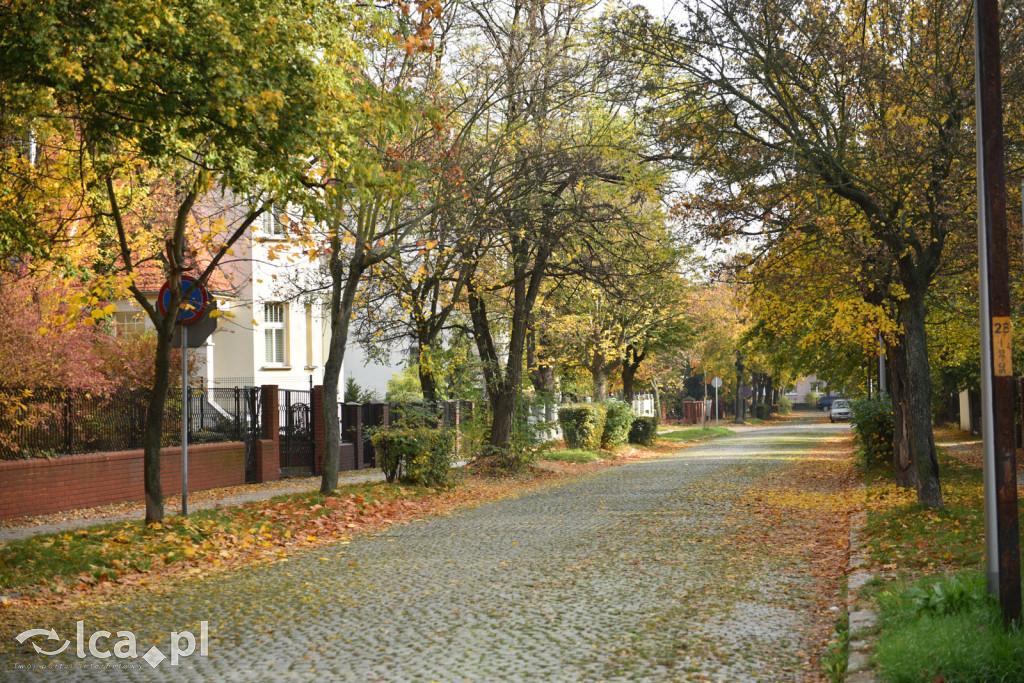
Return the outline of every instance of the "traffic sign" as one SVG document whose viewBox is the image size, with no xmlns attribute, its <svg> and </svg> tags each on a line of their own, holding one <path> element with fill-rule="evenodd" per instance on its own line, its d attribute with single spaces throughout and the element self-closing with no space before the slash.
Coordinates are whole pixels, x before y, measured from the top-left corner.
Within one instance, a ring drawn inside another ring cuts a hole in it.
<svg viewBox="0 0 1024 683">
<path fill-rule="evenodd" d="M 745 386 L 741 388 L 741 396 L 745 399 L 749 398 L 753 392 L 749 386 Z"/>
<path fill-rule="evenodd" d="M 711 381 L 711 385 L 716 389 L 720 388 L 723 384 L 722 378 L 715 376 Z"/>
<path fill-rule="evenodd" d="M 190 325 L 202 319 L 208 308 L 210 299 L 207 289 L 194 277 L 187 275 L 181 275 L 181 284 L 183 301 L 177 317 L 178 322 L 182 325 Z M 162 316 L 167 316 L 171 298 L 170 282 L 168 281 L 163 284 L 158 294 L 156 303 L 158 309 Z"/>
</svg>

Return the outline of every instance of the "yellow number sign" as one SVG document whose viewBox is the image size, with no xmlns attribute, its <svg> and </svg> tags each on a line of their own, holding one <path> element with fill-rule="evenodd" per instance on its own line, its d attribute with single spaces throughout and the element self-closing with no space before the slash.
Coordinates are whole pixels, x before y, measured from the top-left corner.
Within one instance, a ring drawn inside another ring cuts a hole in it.
<svg viewBox="0 0 1024 683">
<path fill-rule="evenodd" d="M 992 340 L 994 376 L 999 377 L 1007 377 L 1012 376 L 1012 325 L 1010 317 L 992 317 Z"/>
</svg>

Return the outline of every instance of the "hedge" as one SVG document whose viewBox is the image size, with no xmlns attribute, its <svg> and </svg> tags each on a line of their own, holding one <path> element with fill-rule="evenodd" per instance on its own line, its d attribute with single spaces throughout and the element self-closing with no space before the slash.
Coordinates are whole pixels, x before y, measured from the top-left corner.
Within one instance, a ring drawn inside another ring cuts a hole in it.
<svg viewBox="0 0 1024 683">
<path fill-rule="evenodd" d="M 566 445 L 570 448 L 578 448 L 586 450 L 595 450 L 600 448 L 604 432 L 607 409 L 605 405 L 589 403 L 564 406 L 560 407 L 558 417 Z"/>
<path fill-rule="evenodd" d="M 891 401 L 886 394 L 854 400 L 851 404 L 851 422 L 854 429 L 858 457 L 863 466 L 870 467 L 891 462 L 893 457 L 894 427 L 894 419 Z"/>
<path fill-rule="evenodd" d="M 629 443 L 647 446 L 653 445 L 657 435 L 658 421 L 656 417 L 637 417 L 632 421 L 628 436 Z"/>
<path fill-rule="evenodd" d="M 601 447 L 606 448 L 625 443 L 628 437 L 634 417 L 632 406 L 623 402 L 611 401 L 604 404 L 607 410 L 604 427 L 601 438 Z"/>
</svg>

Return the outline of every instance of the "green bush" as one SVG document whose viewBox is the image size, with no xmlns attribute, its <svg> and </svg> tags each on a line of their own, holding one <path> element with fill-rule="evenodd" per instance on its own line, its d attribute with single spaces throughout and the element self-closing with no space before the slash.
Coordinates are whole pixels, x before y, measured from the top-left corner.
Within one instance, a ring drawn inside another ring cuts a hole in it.
<svg viewBox="0 0 1024 683">
<path fill-rule="evenodd" d="M 604 431 L 607 408 L 601 404 L 577 404 L 559 407 L 559 421 L 566 444 L 569 448 L 578 448 L 586 450 L 596 450 L 601 447 L 601 442 Z"/>
<path fill-rule="evenodd" d="M 852 412 L 851 423 L 854 429 L 858 457 L 863 468 L 869 468 L 891 462 L 893 457 L 894 423 L 891 401 L 887 395 L 883 394 L 855 400 L 851 403 Z"/>
<path fill-rule="evenodd" d="M 754 417 L 757 419 L 761 419 L 763 420 L 769 418 L 769 406 L 765 404 L 756 404 L 754 407 Z"/>
<path fill-rule="evenodd" d="M 791 400 L 787 397 L 783 395 L 779 397 L 778 410 L 779 414 L 784 415 L 789 415 L 792 411 L 792 404 Z"/>
<path fill-rule="evenodd" d="M 816 391 L 812 390 L 805 395 L 804 402 L 811 407 L 815 408 L 818 400 L 822 395 Z"/>
<path fill-rule="evenodd" d="M 907 589 L 901 597 L 919 614 L 946 615 L 958 614 L 976 609 L 983 606 L 985 602 L 994 599 L 986 591 L 985 578 L 981 573 L 965 574 L 949 576 L 940 581 L 930 580 Z"/>
<path fill-rule="evenodd" d="M 611 401 L 604 404 L 606 411 L 605 422 L 601 437 L 601 447 L 606 448 L 626 443 L 634 417 L 632 406 L 623 402 Z"/>
<path fill-rule="evenodd" d="M 628 442 L 634 444 L 649 446 L 653 444 L 657 435 L 658 421 L 656 417 L 637 417 L 632 422 L 628 436 Z"/>
<path fill-rule="evenodd" d="M 455 447 L 455 434 L 451 429 L 401 425 L 391 425 L 373 428 L 371 438 L 378 462 L 389 484 L 397 480 L 404 483 L 436 486 L 444 483 L 450 470 L 450 459 Z"/>
<path fill-rule="evenodd" d="M 998 681 L 1022 681 L 1021 664 L 1024 659 L 1024 630 L 1003 628 L 998 602 L 985 592 L 985 576 L 979 572 L 967 572 L 940 579 L 928 577 L 909 589 L 885 591 L 878 596 L 882 629 L 876 644 L 876 658 L 882 679 L 896 683 L 938 680 L 986 683 Z"/>
</svg>

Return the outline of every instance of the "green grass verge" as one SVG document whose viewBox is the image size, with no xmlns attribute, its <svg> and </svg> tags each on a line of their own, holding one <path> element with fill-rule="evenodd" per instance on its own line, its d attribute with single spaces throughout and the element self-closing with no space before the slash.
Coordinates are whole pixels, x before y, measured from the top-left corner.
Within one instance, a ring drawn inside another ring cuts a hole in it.
<svg viewBox="0 0 1024 683">
<path fill-rule="evenodd" d="M 994 597 L 985 594 L 984 576 L 978 572 L 957 574 L 955 578 L 943 581 L 933 578 L 920 581 L 908 590 L 891 589 L 879 596 L 883 629 L 876 646 L 876 656 L 883 680 L 894 683 L 940 680 L 986 683 L 1024 681 L 1024 630 L 1006 631 L 1003 627 L 999 607 Z"/>
<path fill-rule="evenodd" d="M 833 683 L 842 683 L 847 671 L 849 652 L 849 613 L 844 610 L 837 621 L 833 635 L 827 646 L 825 653 L 822 658 L 822 666 L 825 672 Z"/>
<path fill-rule="evenodd" d="M 537 456 L 541 459 L 546 460 L 576 463 L 583 463 L 592 462 L 603 459 L 612 459 L 614 455 L 599 451 L 595 451 L 579 449 L 562 449 L 564 450 L 546 451 Z"/>
<path fill-rule="evenodd" d="M 256 543 L 263 534 L 283 533 L 289 523 L 269 521 L 259 510 L 285 502 L 306 509 L 325 502 L 325 497 L 316 492 L 281 495 L 267 500 L 235 506 L 194 511 L 187 519 L 169 514 L 161 524 L 148 527 L 141 521 L 120 522 L 98 525 L 82 529 L 42 535 L 0 544 L 0 590 L 8 590 L 50 583 L 59 578 L 66 580 L 114 580 L 126 571 L 150 571 L 192 557 L 206 542 L 223 538 L 225 534 L 234 534 L 240 538 L 251 536 Z M 420 497 L 428 490 L 419 487 L 391 485 L 375 482 L 340 486 L 336 493 L 338 497 L 362 496 L 365 502 Z M 328 507 L 308 513 L 314 516 L 329 513 Z"/>
<path fill-rule="evenodd" d="M 895 574 L 897 582 L 868 585 L 878 607 L 881 626 L 874 653 L 883 681 L 1024 681 L 1024 631 L 1005 632 L 998 606 L 984 591 L 984 520 L 982 472 L 938 450 L 945 507 L 935 510 L 918 505 L 914 491 L 895 487 L 890 471 L 872 470 L 867 476 L 869 514 L 866 533 L 874 564 Z"/>
<path fill-rule="evenodd" d="M 659 439 L 671 441 L 690 441 L 710 438 L 718 436 L 733 434 L 733 431 L 724 427 L 711 427 L 709 428 L 691 428 L 676 430 L 666 434 L 659 435 Z"/>
</svg>

